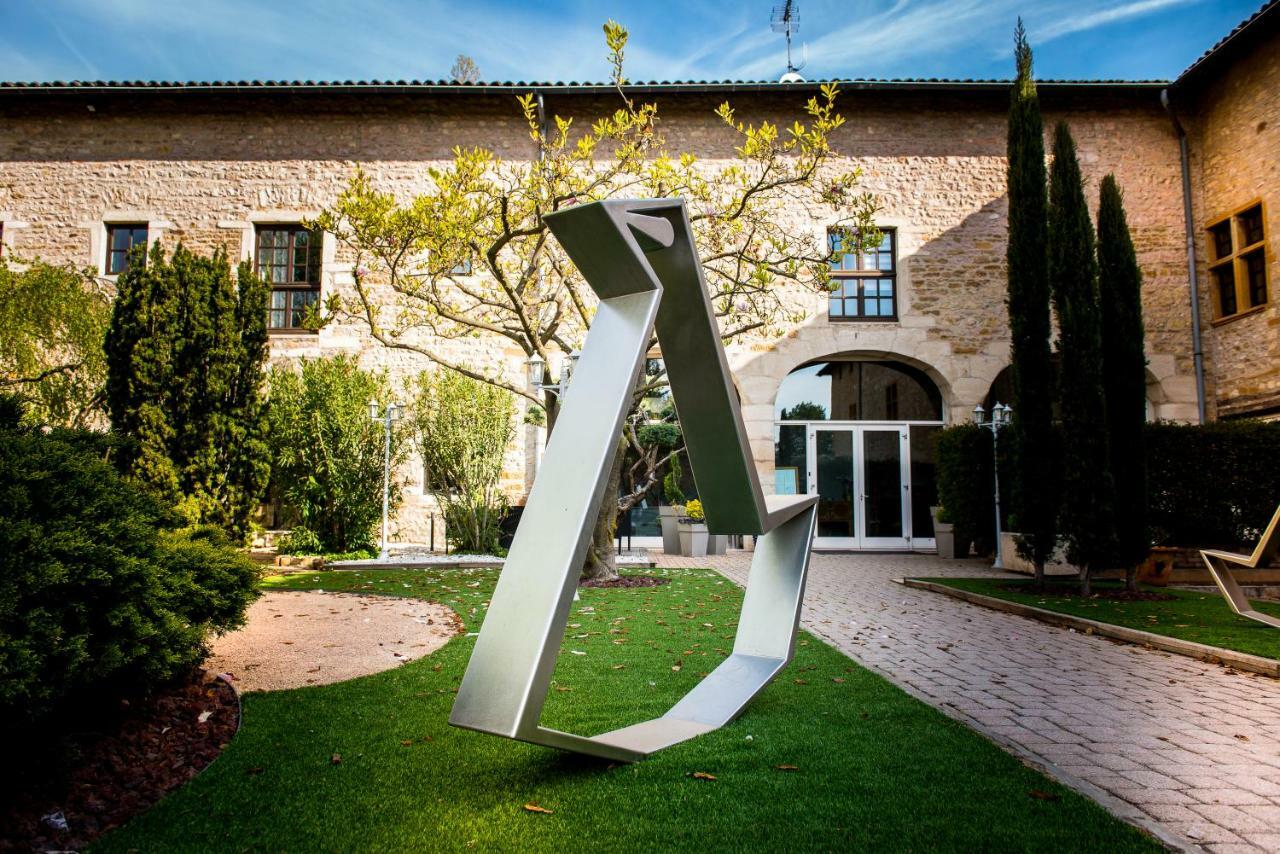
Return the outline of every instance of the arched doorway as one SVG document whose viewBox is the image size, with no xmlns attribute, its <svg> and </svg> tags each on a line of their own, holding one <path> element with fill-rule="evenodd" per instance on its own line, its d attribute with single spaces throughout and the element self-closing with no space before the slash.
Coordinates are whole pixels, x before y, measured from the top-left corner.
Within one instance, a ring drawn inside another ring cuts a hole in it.
<svg viewBox="0 0 1280 854">
<path fill-rule="evenodd" d="M 898 361 L 834 357 L 803 364 L 782 380 L 775 401 L 775 494 L 813 494 L 819 497 L 816 548 L 868 550 L 933 549 L 934 537 L 930 507 L 936 503 L 935 454 L 936 437 L 943 424 L 943 400 L 937 385 L 920 369 Z"/>
</svg>

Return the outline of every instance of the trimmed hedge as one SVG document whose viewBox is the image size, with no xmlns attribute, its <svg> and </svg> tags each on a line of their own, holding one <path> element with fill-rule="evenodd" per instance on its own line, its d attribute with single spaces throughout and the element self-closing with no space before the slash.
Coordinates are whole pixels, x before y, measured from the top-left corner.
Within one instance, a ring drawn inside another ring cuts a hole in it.
<svg viewBox="0 0 1280 854">
<path fill-rule="evenodd" d="M 1246 420 L 1214 422 L 1203 426 L 1159 422 L 1146 425 L 1145 442 L 1148 476 L 1149 534 L 1152 544 L 1207 548 L 1250 549 L 1280 504 L 1280 423 Z M 940 500 L 956 527 L 957 544 L 974 542 L 979 553 L 990 552 L 993 529 L 990 431 L 970 425 L 960 425 L 940 431 L 938 446 L 938 487 Z M 1010 483 L 1007 465 L 1014 450 L 1012 430 L 1000 433 L 1002 488 Z M 1018 520 L 1005 502 L 1006 530 L 1017 530 Z"/>
<path fill-rule="evenodd" d="M 939 433 L 937 448 L 938 494 L 940 505 L 954 525 L 958 552 L 964 555 L 970 542 L 979 555 L 994 554 L 994 495 L 992 435 L 989 429 L 970 424 L 962 424 L 946 428 Z M 1001 431 L 999 444 L 1002 499 L 1002 518 L 1007 528 L 1010 515 L 1010 502 L 1013 483 L 1012 454 L 1013 429 L 1005 429 Z"/>
<path fill-rule="evenodd" d="M 48 435 L 20 430 L 12 422 L 0 423 L 0 722 L 27 723 L 96 696 L 142 693 L 178 676 L 204 658 L 209 631 L 224 631 L 242 623 L 246 607 L 254 596 L 255 568 L 248 558 L 228 547 L 224 534 L 212 529 L 178 532 L 173 512 L 122 479 L 104 457 L 105 439 L 99 435 L 57 431 Z"/>
<path fill-rule="evenodd" d="M 1280 505 L 1280 423 L 1243 420 L 1214 422 L 1203 426 L 1162 423 L 1148 424 L 1145 438 L 1148 468 L 1149 521 L 1153 542 L 1159 545 L 1210 547 L 1251 548 Z"/>
</svg>

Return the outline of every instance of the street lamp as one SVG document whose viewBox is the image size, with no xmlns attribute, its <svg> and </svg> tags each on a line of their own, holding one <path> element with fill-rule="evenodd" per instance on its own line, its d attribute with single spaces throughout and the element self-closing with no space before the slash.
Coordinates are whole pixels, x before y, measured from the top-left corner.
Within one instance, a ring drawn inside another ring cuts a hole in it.
<svg viewBox="0 0 1280 854">
<path fill-rule="evenodd" d="M 531 384 L 538 390 L 544 392 L 549 391 L 557 395 L 562 403 L 571 378 L 581 356 L 581 351 L 576 349 L 569 354 L 569 360 L 561 366 L 559 382 L 553 383 L 545 383 L 546 362 L 541 356 L 535 353 L 526 360 Z"/>
<path fill-rule="evenodd" d="M 381 536 L 380 559 L 385 561 L 388 557 L 388 529 L 391 456 L 390 455 L 391 446 L 392 424 L 400 419 L 402 407 L 390 402 L 380 414 L 381 407 L 377 399 L 371 398 L 368 405 L 370 419 L 374 421 L 383 421 L 385 437 L 384 454 L 384 486 Z"/>
<path fill-rule="evenodd" d="M 1004 405 L 997 401 L 992 410 L 991 417 L 987 420 L 985 411 L 981 404 L 974 407 L 973 414 L 973 422 L 978 426 L 991 430 L 993 437 L 993 459 L 995 522 L 995 555 L 994 568 L 1004 568 L 1002 544 L 1001 515 L 998 463 L 998 439 L 999 431 L 1011 423 L 1012 407 Z"/>
</svg>

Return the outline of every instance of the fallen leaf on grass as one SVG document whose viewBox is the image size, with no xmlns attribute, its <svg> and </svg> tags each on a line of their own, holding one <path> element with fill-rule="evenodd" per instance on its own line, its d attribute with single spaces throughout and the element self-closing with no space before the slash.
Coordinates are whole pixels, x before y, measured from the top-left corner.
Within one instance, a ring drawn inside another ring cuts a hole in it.
<svg viewBox="0 0 1280 854">
<path fill-rule="evenodd" d="M 806 680 L 800 679 L 793 680 L 794 684 L 799 685 L 807 685 L 808 683 Z"/>
<path fill-rule="evenodd" d="M 1035 799 L 1045 801 L 1056 801 L 1060 800 L 1060 796 L 1056 793 L 1052 793 L 1039 790 L 1029 790 L 1028 795 Z"/>
<path fill-rule="evenodd" d="M 799 770 L 797 766 L 789 764 L 780 764 L 775 766 L 775 770 L 786 771 L 795 771 Z"/>
<path fill-rule="evenodd" d="M 542 814 L 554 814 L 554 811 L 543 807 L 534 803 L 526 803 L 523 808 L 528 812 Z"/>
<path fill-rule="evenodd" d="M 842 684 L 846 681 L 846 679 L 840 677 L 836 677 L 831 680 L 835 683 Z"/>
<path fill-rule="evenodd" d="M 690 772 L 689 776 L 695 779 L 711 781 L 716 781 L 717 777 L 709 773 L 700 771 Z"/>
<path fill-rule="evenodd" d="M 342 759 L 341 754 L 337 753 L 333 753 L 330 760 L 331 765 L 339 765 L 342 763 Z"/>
<path fill-rule="evenodd" d="M 625 664 L 618 664 L 611 666 L 612 671 L 613 670 L 620 670 L 625 668 Z"/>
<path fill-rule="evenodd" d="M 413 739 L 405 739 L 400 742 L 402 746 L 407 747 L 411 746 L 413 743 Z"/>
</svg>

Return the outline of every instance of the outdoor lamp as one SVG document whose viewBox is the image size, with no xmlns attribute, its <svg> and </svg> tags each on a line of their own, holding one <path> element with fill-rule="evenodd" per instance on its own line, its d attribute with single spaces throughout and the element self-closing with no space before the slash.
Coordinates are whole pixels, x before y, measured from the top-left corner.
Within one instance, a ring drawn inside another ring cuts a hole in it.
<svg viewBox="0 0 1280 854">
<path fill-rule="evenodd" d="M 528 358 L 526 362 L 529 369 L 530 380 L 533 386 L 541 388 L 543 382 L 545 370 L 545 360 L 539 355 L 535 353 Z"/>
<path fill-rule="evenodd" d="M 978 403 L 975 407 L 972 412 L 974 423 L 980 425 L 984 423 L 985 411 L 982 405 Z"/>
<path fill-rule="evenodd" d="M 371 398 L 368 403 L 369 411 L 370 420 L 379 420 L 379 404 L 375 398 Z"/>
</svg>

